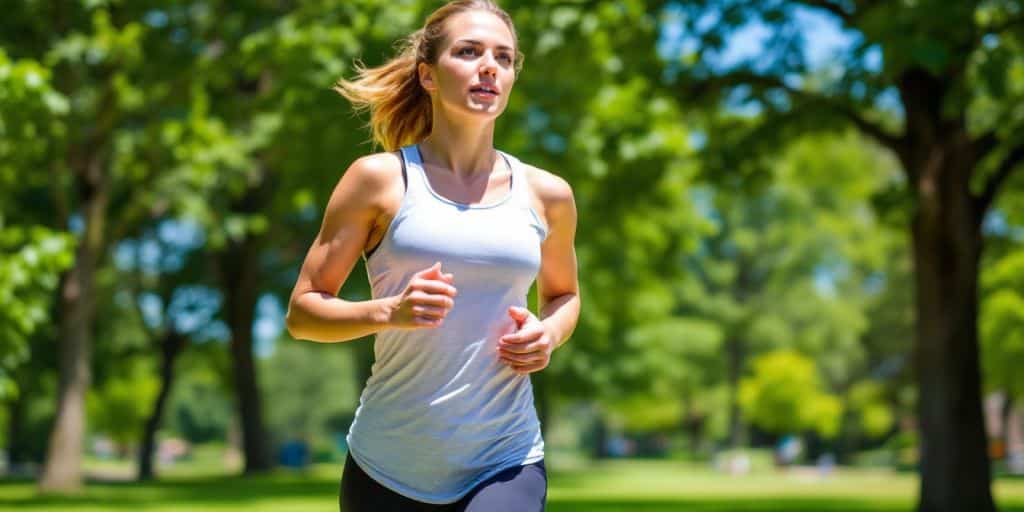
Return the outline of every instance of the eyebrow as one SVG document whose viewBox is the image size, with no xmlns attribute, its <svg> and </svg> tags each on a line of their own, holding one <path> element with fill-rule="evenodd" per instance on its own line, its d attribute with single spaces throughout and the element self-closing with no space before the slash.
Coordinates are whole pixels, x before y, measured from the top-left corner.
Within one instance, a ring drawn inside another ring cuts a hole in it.
<svg viewBox="0 0 1024 512">
<path fill-rule="evenodd" d="M 474 45 L 483 46 L 485 45 L 481 41 L 470 39 L 460 39 L 455 42 L 458 43 L 470 43 Z M 512 51 L 513 48 L 503 45 L 499 45 L 496 47 L 500 50 L 505 50 Z"/>
</svg>

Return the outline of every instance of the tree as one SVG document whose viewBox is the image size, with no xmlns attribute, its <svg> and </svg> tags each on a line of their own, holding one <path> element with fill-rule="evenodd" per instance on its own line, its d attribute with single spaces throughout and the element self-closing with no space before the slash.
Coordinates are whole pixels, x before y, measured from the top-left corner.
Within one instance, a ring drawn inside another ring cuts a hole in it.
<svg viewBox="0 0 1024 512">
<path fill-rule="evenodd" d="M 3 47 L 15 58 L 38 63 L 50 72 L 54 101 L 68 105 L 65 111 L 43 126 L 48 129 L 37 137 L 48 145 L 16 196 L 20 224 L 43 224 L 53 230 L 69 229 L 77 236 L 73 262 L 61 280 L 59 294 L 60 307 L 58 343 L 60 379 L 57 410 L 40 485 L 43 490 L 69 490 L 81 485 L 80 461 L 84 426 L 84 399 L 90 382 L 97 304 L 97 274 L 107 263 L 111 242 L 131 234 L 141 221 L 189 201 L 202 203 L 210 169 L 218 167 L 224 153 L 205 154 L 202 162 L 180 160 L 179 135 L 184 133 L 196 139 L 216 133 L 206 118 L 188 125 L 201 131 L 174 129 L 187 106 L 193 48 L 181 43 L 170 20 L 148 3 L 110 4 L 99 2 L 61 5 L 22 1 L 6 11 L 0 29 Z M 233 167 L 224 164 L 218 173 L 229 172 Z"/>
<path fill-rule="evenodd" d="M 53 89 L 49 71 L 32 60 L 11 61 L 4 51 L 0 49 L 0 127 L 0 204 L 0 300 L 5 306 L 0 311 L 0 374 L 0 400 L 18 392 L 10 373 L 27 358 L 29 339 L 47 319 L 54 291 L 58 287 L 60 274 L 70 266 L 74 242 L 68 234 L 40 223 L 26 222 L 17 206 L 18 193 L 41 183 L 40 177 L 25 170 L 45 163 L 46 154 L 51 148 L 46 133 L 68 109 L 67 100 Z"/>
<path fill-rule="evenodd" d="M 826 391 L 813 361 L 793 351 L 781 350 L 763 354 L 753 361 L 753 375 L 741 381 L 739 394 L 741 406 L 753 423 L 770 432 L 780 434 L 797 433 L 807 430 L 813 430 L 826 437 L 834 437 L 838 432 L 842 410 L 839 399 Z"/>
<path fill-rule="evenodd" d="M 665 12 L 675 30 L 665 67 L 677 77 L 668 87 L 683 102 L 724 99 L 756 109 L 760 116 L 751 129 L 724 133 L 711 128 L 709 146 L 734 150 L 740 143 L 751 155 L 799 132 L 851 124 L 897 156 L 905 177 L 894 205 L 907 213 L 913 248 L 916 326 L 913 350 L 918 392 L 918 409 L 922 438 L 920 511 L 993 510 L 988 459 L 981 413 L 978 350 L 978 270 L 984 242 L 980 226 L 997 195 L 1024 158 L 1024 141 L 1020 141 L 1021 114 L 1010 107 L 1021 98 L 1021 87 L 1010 70 L 1019 63 L 1022 26 L 1020 2 L 944 2 L 929 0 L 911 3 L 804 1 L 753 2 L 730 0 L 671 5 Z M 813 70 L 807 59 L 797 18 L 808 13 L 824 13 L 856 39 L 833 68 Z M 749 22 L 775 28 L 762 53 L 744 61 L 730 64 L 714 58 L 730 35 Z"/>
</svg>

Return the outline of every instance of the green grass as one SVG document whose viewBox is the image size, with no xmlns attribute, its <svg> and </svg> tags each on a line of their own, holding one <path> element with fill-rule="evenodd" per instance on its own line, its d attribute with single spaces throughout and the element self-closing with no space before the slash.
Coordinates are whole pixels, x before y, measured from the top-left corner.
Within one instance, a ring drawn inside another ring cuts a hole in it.
<svg viewBox="0 0 1024 512">
<path fill-rule="evenodd" d="M 590 512 L 723 512 L 784 511 L 788 512 L 849 511 L 908 511 L 913 508 L 917 477 L 911 474 L 879 470 L 842 469 L 839 473 L 823 479 L 808 471 L 763 471 L 740 477 L 731 477 L 716 473 L 704 467 L 671 461 L 609 461 L 552 471 L 549 488 L 549 512 L 585 511 Z M 249 478 L 221 476 L 188 476 L 173 473 L 154 483 L 90 483 L 79 495 L 67 497 L 38 496 L 32 482 L 0 481 L 0 510 L 63 512 L 138 511 L 149 512 L 180 511 L 259 512 L 336 511 L 338 480 L 341 468 L 337 465 L 319 465 L 304 473 L 277 472 L 271 475 Z M 995 483 L 994 490 L 1004 512 L 1024 512 L 1024 479 L 1002 479 Z"/>
</svg>

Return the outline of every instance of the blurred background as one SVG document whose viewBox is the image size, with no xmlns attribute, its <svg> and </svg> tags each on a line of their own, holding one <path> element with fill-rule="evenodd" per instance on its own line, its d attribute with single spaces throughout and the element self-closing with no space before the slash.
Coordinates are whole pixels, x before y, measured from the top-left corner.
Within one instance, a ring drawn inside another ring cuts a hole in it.
<svg viewBox="0 0 1024 512">
<path fill-rule="evenodd" d="M 1024 343 L 1024 35 L 1024 2 L 1008 0 L 522 1 L 503 3 L 516 21 L 525 64 L 496 135 L 496 146 L 567 179 L 576 193 L 583 312 L 574 336 L 532 380 L 547 443 L 551 510 L 889 510 L 972 511 L 1024 509 Z M 334 185 L 351 161 L 374 150 L 364 122 L 330 87 L 360 60 L 373 67 L 392 56 L 396 40 L 416 29 L 440 2 L 381 0 L 69 0 L 4 2 L 0 30 L 0 508 L 35 510 L 335 510 L 347 430 L 372 361 L 371 339 L 329 345 L 295 341 L 282 327 L 289 294 Z M 369 298 L 365 269 L 357 267 L 339 295 L 352 300 Z"/>
</svg>

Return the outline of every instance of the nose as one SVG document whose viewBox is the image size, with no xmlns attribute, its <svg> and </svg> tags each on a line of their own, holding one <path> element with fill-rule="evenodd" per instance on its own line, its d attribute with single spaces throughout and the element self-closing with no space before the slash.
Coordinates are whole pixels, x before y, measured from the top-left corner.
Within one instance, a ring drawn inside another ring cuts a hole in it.
<svg viewBox="0 0 1024 512">
<path fill-rule="evenodd" d="M 498 64 L 492 52 L 486 51 L 483 58 L 481 59 L 481 63 L 480 74 L 489 74 L 493 77 L 496 76 Z"/>
</svg>

